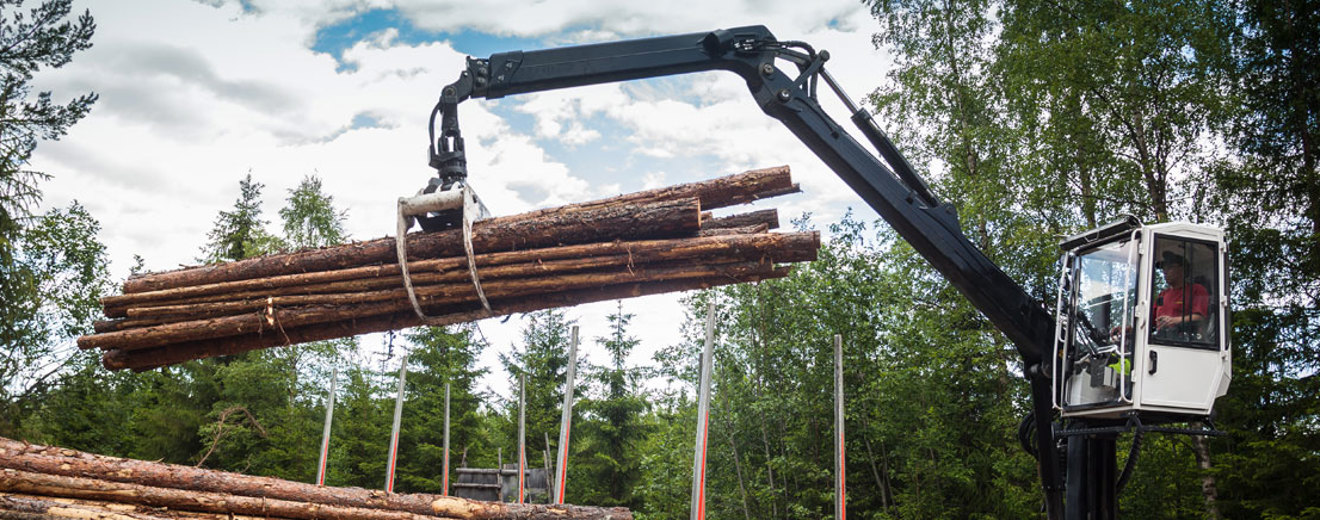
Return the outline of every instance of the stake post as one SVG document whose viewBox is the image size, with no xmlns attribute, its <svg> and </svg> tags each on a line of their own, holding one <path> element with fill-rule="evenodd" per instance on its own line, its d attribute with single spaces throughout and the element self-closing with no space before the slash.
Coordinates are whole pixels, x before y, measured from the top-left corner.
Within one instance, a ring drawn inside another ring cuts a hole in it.
<svg viewBox="0 0 1320 520">
<path fill-rule="evenodd" d="M 564 504 L 567 464 L 574 394 L 576 364 L 579 339 L 579 326 L 573 326 L 569 354 L 569 360 L 561 419 L 561 428 L 557 450 L 554 499 L 554 504 Z"/>
<path fill-rule="evenodd" d="M 335 402 L 337 375 L 337 367 L 332 370 L 332 372 L 326 408 L 326 413 L 323 432 L 323 439 L 321 445 L 316 482 L 317 486 L 323 486 L 325 481 L 332 421 Z"/>
<path fill-rule="evenodd" d="M 403 404 L 406 375 L 407 354 L 405 353 L 401 358 L 399 375 L 398 388 L 394 412 L 389 454 L 387 468 L 386 492 L 392 493 L 394 484 L 402 409 Z"/>
<path fill-rule="evenodd" d="M 696 440 L 694 448 L 694 465 L 690 515 L 690 520 L 705 520 L 705 515 L 705 475 L 709 413 L 711 368 L 713 361 L 714 325 L 715 309 L 713 302 L 708 302 L 706 328 L 706 340 L 701 360 Z"/>
</svg>

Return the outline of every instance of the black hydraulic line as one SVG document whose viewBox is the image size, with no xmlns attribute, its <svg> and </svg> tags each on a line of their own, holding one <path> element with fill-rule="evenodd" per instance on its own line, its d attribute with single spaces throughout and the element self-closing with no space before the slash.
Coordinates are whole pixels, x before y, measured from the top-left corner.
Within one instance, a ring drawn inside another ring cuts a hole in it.
<svg viewBox="0 0 1320 520">
<path fill-rule="evenodd" d="M 1023 450 L 1034 458 L 1038 458 L 1038 447 L 1032 444 L 1033 440 L 1035 422 L 1034 411 L 1029 411 L 1019 423 L 1017 434 L 1017 438 Z"/>
<path fill-rule="evenodd" d="M 1116 494 L 1121 493 L 1135 471 L 1136 464 L 1140 453 L 1140 449 L 1144 434 L 1144 430 L 1138 428 L 1134 434 L 1132 442 L 1126 462 L 1116 484 Z"/>
</svg>

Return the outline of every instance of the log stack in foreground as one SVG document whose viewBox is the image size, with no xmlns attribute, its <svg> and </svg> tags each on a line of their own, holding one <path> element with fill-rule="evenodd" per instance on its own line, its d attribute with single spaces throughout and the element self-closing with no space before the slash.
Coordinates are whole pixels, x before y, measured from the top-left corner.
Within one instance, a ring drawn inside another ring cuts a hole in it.
<svg viewBox="0 0 1320 520">
<path fill-rule="evenodd" d="M 706 211 L 798 191 L 786 166 L 510 216 L 474 222 L 471 238 L 476 269 L 491 311 L 481 306 L 460 231 L 407 234 L 408 270 L 423 310 L 440 325 L 591 302 L 786 277 L 789 268 L 776 264 L 815 260 L 819 244 L 818 233 L 771 233 L 778 220 L 773 209 L 714 219 Z M 106 368 L 144 370 L 192 360 L 258 349 L 422 325 L 404 290 L 393 238 L 382 239 L 132 277 L 123 285 L 123 294 L 101 299 L 108 320 L 96 323 L 96 333 L 78 339 L 80 348 L 102 348 Z"/>
<path fill-rule="evenodd" d="M 361 520 L 502 519 L 561 520 L 580 519 L 623 520 L 633 518 L 627 509 L 485 502 L 428 494 L 394 494 L 358 488 L 336 488 L 183 466 L 102 456 L 56 447 L 41 446 L 0 438 L 0 520 L 68 519 L 73 520 L 243 520 L 248 518 L 300 520 Z"/>
</svg>

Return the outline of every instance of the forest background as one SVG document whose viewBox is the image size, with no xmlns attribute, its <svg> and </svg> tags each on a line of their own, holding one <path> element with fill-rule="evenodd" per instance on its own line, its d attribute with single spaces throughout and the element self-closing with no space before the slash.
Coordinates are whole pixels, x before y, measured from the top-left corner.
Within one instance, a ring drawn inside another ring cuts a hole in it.
<svg viewBox="0 0 1320 520">
<path fill-rule="evenodd" d="M 1220 439 L 1150 436 L 1121 507 L 1140 518 L 1320 518 L 1320 307 L 1320 150 L 1320 3 L 1308 0 L 980 1 L 871 0 L 877 45 L 892 51 L 898 67 L 864 100 L 874 109 L 943 198 L 956 204 L 968 237 L 1033 294 L 1048 302 L 1055 283 L 1057 238 L 1129 213 L 1149 223 L 1182 220 L 1224 226 L 1232 239 L 1233 384 L 1217 404 Z M 624 362 L 635 345 L 626 300 L 598 338 L 609 358 L 581 366 L 567 497 L 571 503 L 630 506 L 643 519 L 686 517 L 695 419 L 696 363 L 705 304 L 718 308 L 709 489 L 711 518 L 822 518 L 831 516 L 831 335 L 845 337 L 850 512 L 864 518 L 1027 518 L 1041 506 L 1033 460 L 1013 438 L 1027 399 L 1013 347 L 885 225 L 848 218 L 833 227 L 820 259 L 787 279 L 692 294 L 684 342 L 665 348 L 645 367 Z M 58 0 L 29 7 L 2 0 L 0 12 L 0 435 L 102 453 L 310 481 L 314 475 L 329 374 L 341 374 L 327 483 L 378 488 L 383 483 L 394 370 L 352 341 L 327 342 L 196 362 L 140 374 L 105 372 L 94 353 L 67 348 L 97 314 L 97 298 L 113 290 L 95 217 L 78 204 L 33 215 L 45 175 L 26 166 L 39 142 L 57 139 L 96 105 L 95 93 L 60 102 L 30 86 L 34 73 L 67 64 L 90 45 L 95 21 Z M 470 327 L 402 331 L 386 356 L 410 352 L 397 490 L 437 492 L 444 383 L 453 387 L 453 457 L 472 466 L 493 467 L 498 452 L 514 453 L 516 404 L 477 389 L 477 355 L 489 346 Z M 241 196 L 198 241 L 201 262 L 223 261 L 345 241 L 341 211 L 313 175 L 285 194 L 273 217 L 263 206 L 263 184 L 250 176 L 238 180 Z M 557 433 L 571 318 L 566 310 L 531 314 L 520 348 L 501 360 L 511 377 L 528 376 L 528 452 L 538 454 Z"/>
</svg>

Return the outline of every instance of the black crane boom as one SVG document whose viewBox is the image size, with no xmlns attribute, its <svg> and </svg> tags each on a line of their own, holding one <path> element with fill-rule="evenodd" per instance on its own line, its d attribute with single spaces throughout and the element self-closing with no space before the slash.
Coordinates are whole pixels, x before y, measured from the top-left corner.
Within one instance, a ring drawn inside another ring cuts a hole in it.
<svg viewBox="0 0 1320 520">
<path fill-rule="evenodd" d="M 764 113 L 782 122 L 791 131 L 985 315 L 1016 346 L 1031 384 L 1039 468 L 1048 518 L 1062 518 L 1063 492 L 1059 455 L 1054 446 L 1052 398 L 1048 366 L 1056 322 L 1043 306 L 980 251 L 963 233 L 953 206 L 940 201 L 864 109 L 857 108 L 823 67 L 830 55 L 799 42 L 779 41 L 764 26 L 749 26 L 723 30 L 540 50 L 497 53 L 486 59 L 470 59 L 459 80 L 444 88 L 435 113 L 442 117 L 440 139 L 432 138 L 432 163 L 448 181 L 466 177 L 462 138 L 458 127 L 457 104 L 469 98 L 497 98 L 509 95 L 694 72 L 726 70 L 741 76 Z M 852 112 L 849 117 L 880 154 L 880 158 L 859 143 L 826 113 L 817 100 L 817 84 L 822 77 Z M 778 66 L 782 59 L 796 68 L 786 72 Z"/>
</svg>

